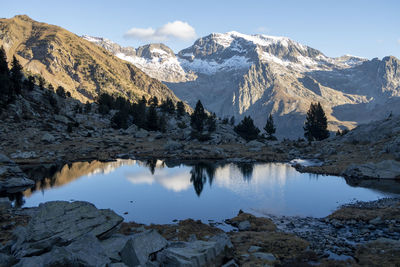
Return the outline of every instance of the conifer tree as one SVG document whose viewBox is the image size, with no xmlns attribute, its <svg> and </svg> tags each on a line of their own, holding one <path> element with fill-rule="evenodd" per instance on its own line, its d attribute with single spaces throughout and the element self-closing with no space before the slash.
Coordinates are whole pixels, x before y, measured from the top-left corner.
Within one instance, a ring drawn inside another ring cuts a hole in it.
<svg viewBox="0 0 400 267">
<path fill-rule="evenodd" d="M 276 131 L 276 130 L 273 119 L 272 115 L 270 114 L 268 118 L 265 126 L 264 129 L 267 134 L 267 139 L 272 140 L 276 140 L 276 137 L 274 135 Z"/>
<path fill-rule="evenodd" d="M 27 87 L 29 88 L 26 88 L 30 91 L 33 91 L 34 90 L 35 82 L 35 77 L 33 76 L 29 76 L 27 82 Z"/>
<path fill-rule="evenodd" d="M 159 130 L 159 124 L 158 126 L 159 120 L 158 115 L 156 109 L 154 105 L 151 105 L 148 109 L 147 113 L 146 122 L 147 129 L 151 131 L 155 131 Z"/>
<path fill-rule="evenodd" d="M 42 90 L 44 89 L 45 83 L 45 79 L 41 76 L 39 76 L 38 81 L 39 89 Z"/>
<path fill-rule="evenodd" d="M 168 97 L 161 105 L 161 109 L 163 112 L 167 112 L 171 114 L 173 114 L 175 111 L 175 105 L 172 100 Z"/>
<path fill-rule="evenodd" d="M 63 98 L 66 98 L 66 94 L 65 90 L 62 86 L 58 86 L 56 92 L 57 95 Z"/>
<path fill-rule="evenodd" d="M 233 126 L 235 123 L 235 118 L 233 115 L 230 120 L 230 124 Z"/>
<path fill-rule="evenodd" d="M 177 104 L 177 113 L 178 117 L 180 117 L 184 115 L 185 114 L 185 110 L 184 103 L 181 101 L 180 100 Z"/>
<path fill-rule="evenodd" d="M 203 106 L 200 100 L 198 100 L 194 111 L 191 116 L 191 123 L 192 129 L 198 132 L 202 132 L 204 127 L 204 123 L 207 118 L 207 114 L 206 114 Z"/>
<path fill-rule="evenodd" d="M 158 99 L 155 95 L 154 97 L 149 99 L 149 103 L 147 104 L 152 105 L 156 107 L 157 107 L 159 103 Z"/>
<path fill-rule="evenodd" d="M 207 125 L 207 129 L 209 133 L 214 132 L 216 129 L 216 114 L 214 113 L 212 114 L 211 115 L 207 117 L 207 122 L 206 120 Z"/>
<path fill-rule="evenodd" d="M 317 103 L 311 103 L 310 107 L 307 113 L 304 129 L 304 135 L 310 142 L 314 140 L 318 140 L 319 141 L 325 139 L 329 137 L 329 132 L 327 129 L 327 119 L 324 111 L 320 103 L 319 102 Z"/>
<path fill-rule="evenodd" d="M 22 71 L 22 67 L 19 62 L 16 58 L 17 57 L 13 56 L 12 67 L 10 73 L 11 71 L 11 75 L 12 89 L 16 95 L 21 93 L 21 81 L 23 76 Z"/>
<path fill-rule="evenodd" d="M 241 122 L 234 128 L 235 132 L 241 136 L 243 138 L 248 141 L 253 140 L 258 138 L 258 134 L 260 133 L 260 130 L 255 126 L 253 121 L 251 117 L 249 116 L 245 116 Z"/>
<path fill-rule="evenodd" d="M 10 86 L 11 86 L 10 79 L 10 75 L 5 51 L 4 51 L 3 47 L 0 47 L 0 108 L 2 108 L 6 107 L 9 102 L 11 102 L 12 98 L 12 92 Z"/>
</svg>

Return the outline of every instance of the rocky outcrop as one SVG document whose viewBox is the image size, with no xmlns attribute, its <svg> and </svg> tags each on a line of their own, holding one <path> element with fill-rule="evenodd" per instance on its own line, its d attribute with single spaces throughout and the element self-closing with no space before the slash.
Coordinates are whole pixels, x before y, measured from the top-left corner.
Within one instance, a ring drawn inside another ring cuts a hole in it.
<svg viewBox="0 0 400 267">
<path fill-rule="evenodd" d="M 187 242 L 168 241 L 154 229 L 137 228 L 133 234 L 122 235 L 114 232 L 119 229 L 122 218 L 110 210 L 98 209 L 90 203 L 79 201 L 75 202 L 55 201 L 42 204 L 38 207 L 19 211 L 16 213 L 27 214 L 30 218 L 27 225 L 21 224 L 13 230 L 14 238 L 4 246 L 0 246 L 0 258 L 5 266 L 51 266 L 114 266 L 173 266 L 219 266 L 232 258 L 232 244 L 226 234 L 213 228 L 211 232 L 215 232 L 214 236 L 209 236 L 207 241 L 197 240 L 195 236 Z M 3 209 L 11 209 L 7 205 Z M 204 226 L 207 230 L 211 226 Z M 203 226 L 200 222 L 198 227 Z"/>
<path fill-rule="evenodd" d="M 26 71 L 43 76 L 47 82 L 52 84 L 55 88 L 61 86 L 75 98 L 85 103 L 87 100 L 92 101 L 98 96 L 101 88 L 111 94 L 116 93 L 135 101 L 143 96 L 149 97 L 156 96 L 160 99 L 170 98 L 175 102 L 179 101 L 174 93 L 166 86 L 159 81 L 150 77 L 133 65 L 116 57 L 102 48 L 60 27 L 35 21 L 25 15 L 19 15 L 9 19 L 0 18 L 0 45 L 4 47 L 9 59 L 16 56 Z"/>
<path fill-rule="evenodd" d="M 123 248 L 120 253 L 122 261 L 128 266 L 135 266 L 147 264 L 145 263 L 149 261 L 149 256 L 154 253 L 160 251 L 165 248 L 168 244 L 167 240 L 162 237 L 157 231 L 153 230 L 149 230 L 137 234 L 133 236 L 128 240 Z"/>
<path fill-rule="evenodd" d="M 229 238 L 226 234 L 222 234 L 213 237 L 208 241 L 197 240 L 190 242 L 173 242 L 164 250 L 157 254 L 157 259 L 165 266 L 174 266 L 181 267 L 192 266 L 196 267 L 207 266 L 220 266 L 224 261 L 225 257 L 231 253 L 233 246 Z"/>
<path fill-rule="evenodd" d="M 0 153 L 0 192 L 4 192 L 11 193 L 22 190 L 22 189 L 34 186 L 35 182 L 30 179 L 25 175 L 17 164 L 16 164 L 6 156 Z"/>
<path fill-rule="evenodd" d="M 17 258 L 38 255 L 50 250 L 53 246 L 65 246 L 77 240 L 87 234 L 91 234 L 101 239 L 110 236 L 113 232 L 117 230 L 123 219 L 111 210 L 98 210 L 93 204 L 86 202 L 76 202 L 56 201 L 42 204 L 35 210 L 31 220 L 26 227 L 20 227 L 16 229 L 15 234 L 17 238 L 11 249 L 12 254 Z"/>
<path fill-rule="evenodd" d="M 386 160 L 375 163 L 352 164 L 343 172 L 343 176 L 351 177 L 364 178 L 392 179 L 400 178 L 400 162 L 392 160 Z"/>
</svg>

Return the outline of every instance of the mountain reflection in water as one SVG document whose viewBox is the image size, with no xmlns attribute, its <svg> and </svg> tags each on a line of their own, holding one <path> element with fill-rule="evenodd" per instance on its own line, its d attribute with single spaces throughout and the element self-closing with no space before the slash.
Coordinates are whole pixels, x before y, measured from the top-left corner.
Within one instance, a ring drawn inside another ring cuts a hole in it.
<svg viewBox="0 0 400 267">
<path fill-rule="evenodd" d="M 234 215 L 241 209 L 264 214 L 268 213 L 288 215 L 325 216 L 338 206 L 353 200 L 371 200 L 399 193 L 400 183 L 391 181 L 389 186 L 383 186 L 387 181 L 379 181 L 379 186 L 374 187 L 374 182 L 360 183 L 333 176 L 320 176 L 298 172 L 288 164 L 280 163 L 225 163 L 201 161 L 189 162 L 164 161 L 153 159 L 143 160 L 120 160 L 109 162 L 77 162 L 62 166 L 45 168 L 41 166 L 25 171 L 37 180 L 36 186 L 22 193 L 8 196 L 18 206 L 36 206 L 42 202 L 54 200 L 82 200 L 91 202 L 100 208 L 110 208 L 121 214 L 128 212 L 124 217 L 129 220 L 146 223 L 166 223 L 176 218 L 213 219 L 224 219 Z"/>
</svg>

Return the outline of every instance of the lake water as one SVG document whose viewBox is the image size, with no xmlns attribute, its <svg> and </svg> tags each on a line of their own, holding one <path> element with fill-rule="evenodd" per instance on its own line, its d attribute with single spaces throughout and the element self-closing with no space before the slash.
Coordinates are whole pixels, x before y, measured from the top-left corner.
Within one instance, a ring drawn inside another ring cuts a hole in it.
<svg viewBox="0 0 400 267">
<path fill-rule="evenodd" d="M 343 177 L 331 176 L 320 176 L 298 172 L 288 164 L 274 163 L 252 164 L 248 163 L 236 164 L 224 164 L 200 162 L 193 164 L 179 164 L 154 160 L 147 161 L 119 160 L 115 162 L 79 162 L 64 166 L 53 174 L 44 178 L 36 184 L 36 188 L 25 191 L 17 200 L 20 205 L 26 207 L 36 206 L 42 202 L 54 200 L 82 200 L 91 202 L 99 208 L 109 208 L 121 215 L 128 221 L 143 223 L 170 223 L 176 219 L 199 219 L 205 222 L 209 220 L 219 221 L 235 216 L 240 209 L 258 214 L 293 215 L 323 217 L 328 215 L 340 205 L 357 200 L 367 201 L 397 195 L 381 190 L 350 186 Z"/>
</svg>

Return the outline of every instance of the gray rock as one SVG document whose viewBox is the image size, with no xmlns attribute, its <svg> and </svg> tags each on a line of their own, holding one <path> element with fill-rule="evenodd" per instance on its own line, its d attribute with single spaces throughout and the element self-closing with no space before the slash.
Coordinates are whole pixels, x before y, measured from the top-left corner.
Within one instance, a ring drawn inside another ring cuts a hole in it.
<svg viewBox="0 0 400 267">
<path fill-rule="evenodd" d="M 10 255 L 4 254 L 5 253 L 0 253 L 0 266 L 12 266 L 15 262 L 15 258 Z"/>
<path fill-rule="evenodd" d="M 254 257 L 264 260 L 271 261 L 275 261 L 276 259 L 273 254 L 269 253 L 260 252 L 256 252 L 252 254 Z"/>
<path fill-rule="evenodd" d="M 230 257 L 230 253 L 232 248 L 232 244 L 226 234 L 221 234 L 210 239 L 210 241 L 203 241 L 199 240 L 192 242 L 174 242 L 168 247 L 157 254 L 157 259 L 161 264 L 163 266 L 201 266 L 220 266 L 226 257 Z"/>
<path fill-rule="evenodd" d="M 54 117 L 53 117 L 55 121 L 60 122 L 66 124 L 70 123 L 69 122 L 69 119 L 66 117 L 62 115 L 56 115 L 58 114 L 54 115 Z"/>
<path fill-rule="evenodd" d="M 168 151 L 173 151 L 178 150 L 183 148 L 185 146 L 182 143 L 170 140 L 164 145 L 164 149 Z"/>
<path fill-rule="evenodd" d="M 148 136 L 148 131 L 144 130 L 145 129 L 141 129 L 139 130 L 135 133 L 135 137 L 138 138 L 143 138 Z"/>
<path fill-rule="evenodd" d="M 107 266 L 110 267 L 127 267 L 127 265 L 125 265 L 125 264 L 121 262 L 116 262 L 118 263 L 112 263 Z"/>
<path fill-rule="evenodd" d="M 384 222 L 382 221 L 381 217 L 377 217 L 375 218 L 370 220 L 369 223 L 370 224 L 374 225 L 378 225 Z"/>
<path fill-rule="evenodd" d="M 261 250 L 261 247 L 257 246 L 250 246 L 250 248 L 248 250 L 249 253 L 257 252 Z"/>
<path fill-rule="evenodd" d="M 54 136 L 48 133 L 46 133 L 42 136 L 41 141 L 47 143 L 52 143 L 56 141 L 54 140 L 56 140 Z"/>
<path fill-rule="evenodd" d="M 249 229 L 250 229 L 251 226 L 250 222 L 246 220 L 247 221 L 243 221 L 238 224 L 238 229 L 241 231 L 245 231 Z"/>
<path fill-rule="evenodd" d="M 220 267 L 237 267 L 239 266 L 233 259 L 223 265 Z"/>
<path fill-rule="evenodd" d="M 247 146 L 252 148 L 256 148 L 260 147 L 260 148 L 266 145 L 263 145 L 265 144 L 256 140 L 253 140 L 251 141 L 246 144 Z"/>
<path fill-rule="evenodd" d="M 161 250 L 167 246 L 168 242 L 155 230 L 149 230 L 134 235 L 127 241 L 124 247 L 121 252 L 121 258 L 124 263 L 129 267 L 142 265 L 149 261 L 150 254 L 154 253 Z"/>
<path fill-rule="evenodd" d="M 15 177 L 9 178 L 5 180 L 0 181 L 0 193 L 1 191 L 5 191 L 11 193 L 12 193 L 20 191 L 25 188 L 31 187 L 35 185 L 35 182 L 27 178 L 22 176 L 23 177 Z"/>
<path fill-rule="evenodd" d="M 13 163 L 14 162 L 10 160 L 6 155 L 2 154 L 0 154 L 0 163 L 5 164 Z"/>
<path fill-rule="evenodd" d="M 349 177 L 366 178 L 374 178 L 389 179 L 393 179 L 400 178 L 400 162 L 392 160 L 386 160 L 376 163 L 367 163 L 358 165 L 356 164 L 352 164 L 344 171 L 342 175 Z"/>
<path fill-rule="evenodd" d="M 55 246 L 50 252 L 43 254 L 39 256 L 27 257 L 22 258 L 20 262 L 16 266 L 20 267 L 25 266 L 27 267 L 34 266 L 105 266 L 111 262 L 105 253 L 101 245 L 96 237 L 92 235 L 87 235 L 65 247 L 61 247 Z"/>
<path fill-rule="evenodd" d="M 125 133 L 130 135 L 134 135 L 137 131 L 138 133 L 138 127 L 136 125 L 132 124 L 131 126 L 124 130 Z"/>
<path fill-rule="evenodd" d="M 42 204 L 36 210 L 36 212 L 26 227 L 18 227 L 14 232 L 17 238 L 16 242 L 12 245 L 11 250 L 14 255 L 18 258 L 39 254 L 44 252 L 55 246 L 64 246 L 77 240 L 88 233 L 96 236 L 99 238 L 104 238 L 110 236 L 117 228 L 124 219 L 110 210 L 99 210 L 92 203 L 78 201 L 70 203 L 65 201 L 55 201 Z"/>
<path fill-rule="evenodd" d="M 4 209 L 8 209 L 11 208 L 12 204 L 11 206 L 11 201 L 7 198 L 3 197 L 5 198 L 0 198 L 0 210 Z"/>
<path fill-rule="evenodd" d="M 13 159 L 19 158 L 23 159 L 36 158 L 37 156 L 36 152 L 32 151 L 28 151 L 30 152 L 19 152 L 13 153 L 9 156 Z"/>
<path fill-rule="evenodd" d="M 119 234 L 115 234 L 110 237 L 100 242 L 106 252 L 109 258 L 113 260 L 114 261 L 121 261 L 121 258 L 120 253 L 130 238 L 130 236 L 123 235 Z"/>
</svg>

